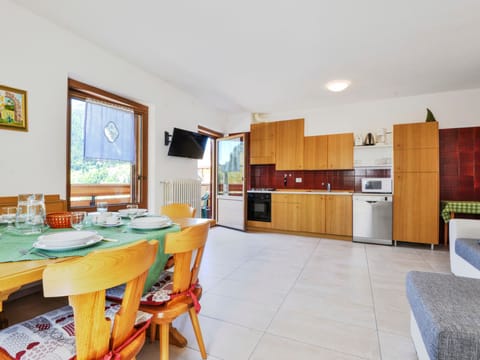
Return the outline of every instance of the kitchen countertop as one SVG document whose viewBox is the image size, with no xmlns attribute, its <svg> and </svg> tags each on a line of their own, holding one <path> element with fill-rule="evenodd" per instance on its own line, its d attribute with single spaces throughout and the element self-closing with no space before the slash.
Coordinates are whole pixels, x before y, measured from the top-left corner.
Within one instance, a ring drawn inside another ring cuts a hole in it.
<svg viewBox="0 0 480 360">
<path fill-rule="evenodd" d="M 292 194 L 309 194 L 316 195 L 314 194 L 329 195 L 353 195 L 353 191 L 349 190 L 336 190 L 328 191 L 324 190 L 308 189 L 278 189 L 276 190 L 249 190 L 246 192 L 251 193 L 269 193 Z"/>
</svg>

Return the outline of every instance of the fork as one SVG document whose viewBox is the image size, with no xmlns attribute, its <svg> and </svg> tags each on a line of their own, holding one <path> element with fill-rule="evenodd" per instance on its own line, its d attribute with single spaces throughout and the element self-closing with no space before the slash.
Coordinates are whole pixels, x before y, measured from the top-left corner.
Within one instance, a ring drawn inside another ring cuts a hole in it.
<svg viewBox="0 0 480 360">
<path fill-rule="evenodd" d="M 54 259 L 58 257 L 54 256 L 51 256 L 47 254 L 44 254 L 33 247 L 29 249 L 24 249 L 18 250 L 22 257 L 23 256 L 28 254 L 32 254 L 36 255 L 49 259 Z"/>
</svg>

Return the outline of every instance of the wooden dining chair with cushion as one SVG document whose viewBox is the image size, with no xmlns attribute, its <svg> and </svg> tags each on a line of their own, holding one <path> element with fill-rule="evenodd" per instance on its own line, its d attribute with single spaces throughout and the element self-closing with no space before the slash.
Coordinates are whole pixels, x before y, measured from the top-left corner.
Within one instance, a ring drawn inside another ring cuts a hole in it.
<svg viewBox="0 0 480 360">
<path fill-rule="evenodd" d="M 132 244 L 121 247 L 96 251 L 72 261 L 49 264 L 44 271 L 43 276 L 44 296 L 49 297 L 68 296 L 70 306 L 66 306 L 17 324 L 0 331 L 0 359 L 72 359 L 81 360 L 104 359 L 135 359 L 136 354 L 140 351 L 145 341 L 145 332 L 150 322 L 150 314 L 138 311 L 140 300 L 149 268 L 154 262 L 157 252 L 158 244 L 157 240 L 147 241 L 143 240 Z M 106 301 L 105 295 L 106 289 L 125 283 L 125 295 L 121 303 Z"/>
<path fill-rule="evenodd" d="M 191 218 L 195 217 L 196 211 L 196 209 L 188 204 L 184 203 L 173 203 L 168 205 L 162 206 L 160 210 L 161 214 L 165 215 L 171 218 L 178 218 L 191 217 Z"/>
<path fill-rule="evenodd" d="M 209 229 L 209 222 L 187 228 L 180 232 L 166 234 L 164 248 L 165 253 L 172 254 L 174 258 L 174 271 L 165 271 L 161 274 L 157 282 L 148 293 L 143 296 L 140 305 L 140 310 L 153 314 L 150 326 L 150 340 L 156 339 L 156 327 L 160 326 L 160 360 L 167 360 L 169 356 L 169 329 L 173 320 L 183 313 L 189 313 L 202 358 L 206 359 L 207 355 L 197 315 L 200 308 L 199 300 L 202 293 L 202 289 L 198 281 L 198 275 Z M 109 293 L 111 299 L 121 298 L 121 293 L 110 289 Z"/>
</svg>

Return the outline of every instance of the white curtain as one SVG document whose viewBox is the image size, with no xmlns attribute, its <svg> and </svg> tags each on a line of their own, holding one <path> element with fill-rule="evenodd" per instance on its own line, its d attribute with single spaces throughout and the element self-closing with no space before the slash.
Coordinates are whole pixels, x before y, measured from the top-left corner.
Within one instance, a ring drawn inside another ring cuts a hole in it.
<svg viewBox="0 0 480 360">
<path fill-rule="evenodd" d="M 84 158 L 98 160 L 117 160 L 135 163 L 136 154 L 135 141 L 134 112 L 126 109 L 120 108 L 89 100 L 86 101 L 85 122 L 84 147 Z"/>
</svg>

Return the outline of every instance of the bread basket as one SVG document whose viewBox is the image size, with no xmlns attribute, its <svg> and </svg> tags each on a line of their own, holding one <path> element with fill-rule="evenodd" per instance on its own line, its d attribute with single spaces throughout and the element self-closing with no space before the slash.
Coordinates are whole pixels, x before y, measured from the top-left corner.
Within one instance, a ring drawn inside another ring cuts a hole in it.
<svg viewBox="0 0 480 360">
<path fill-rule="evenodd" d="M 57 213 L 53 213 L 47 214 L 46 219 L 46 223 L 52 228 L 70 228 L 71 226 L 71 213 L 69 212 L 55 212 Z"/>
</svg>

